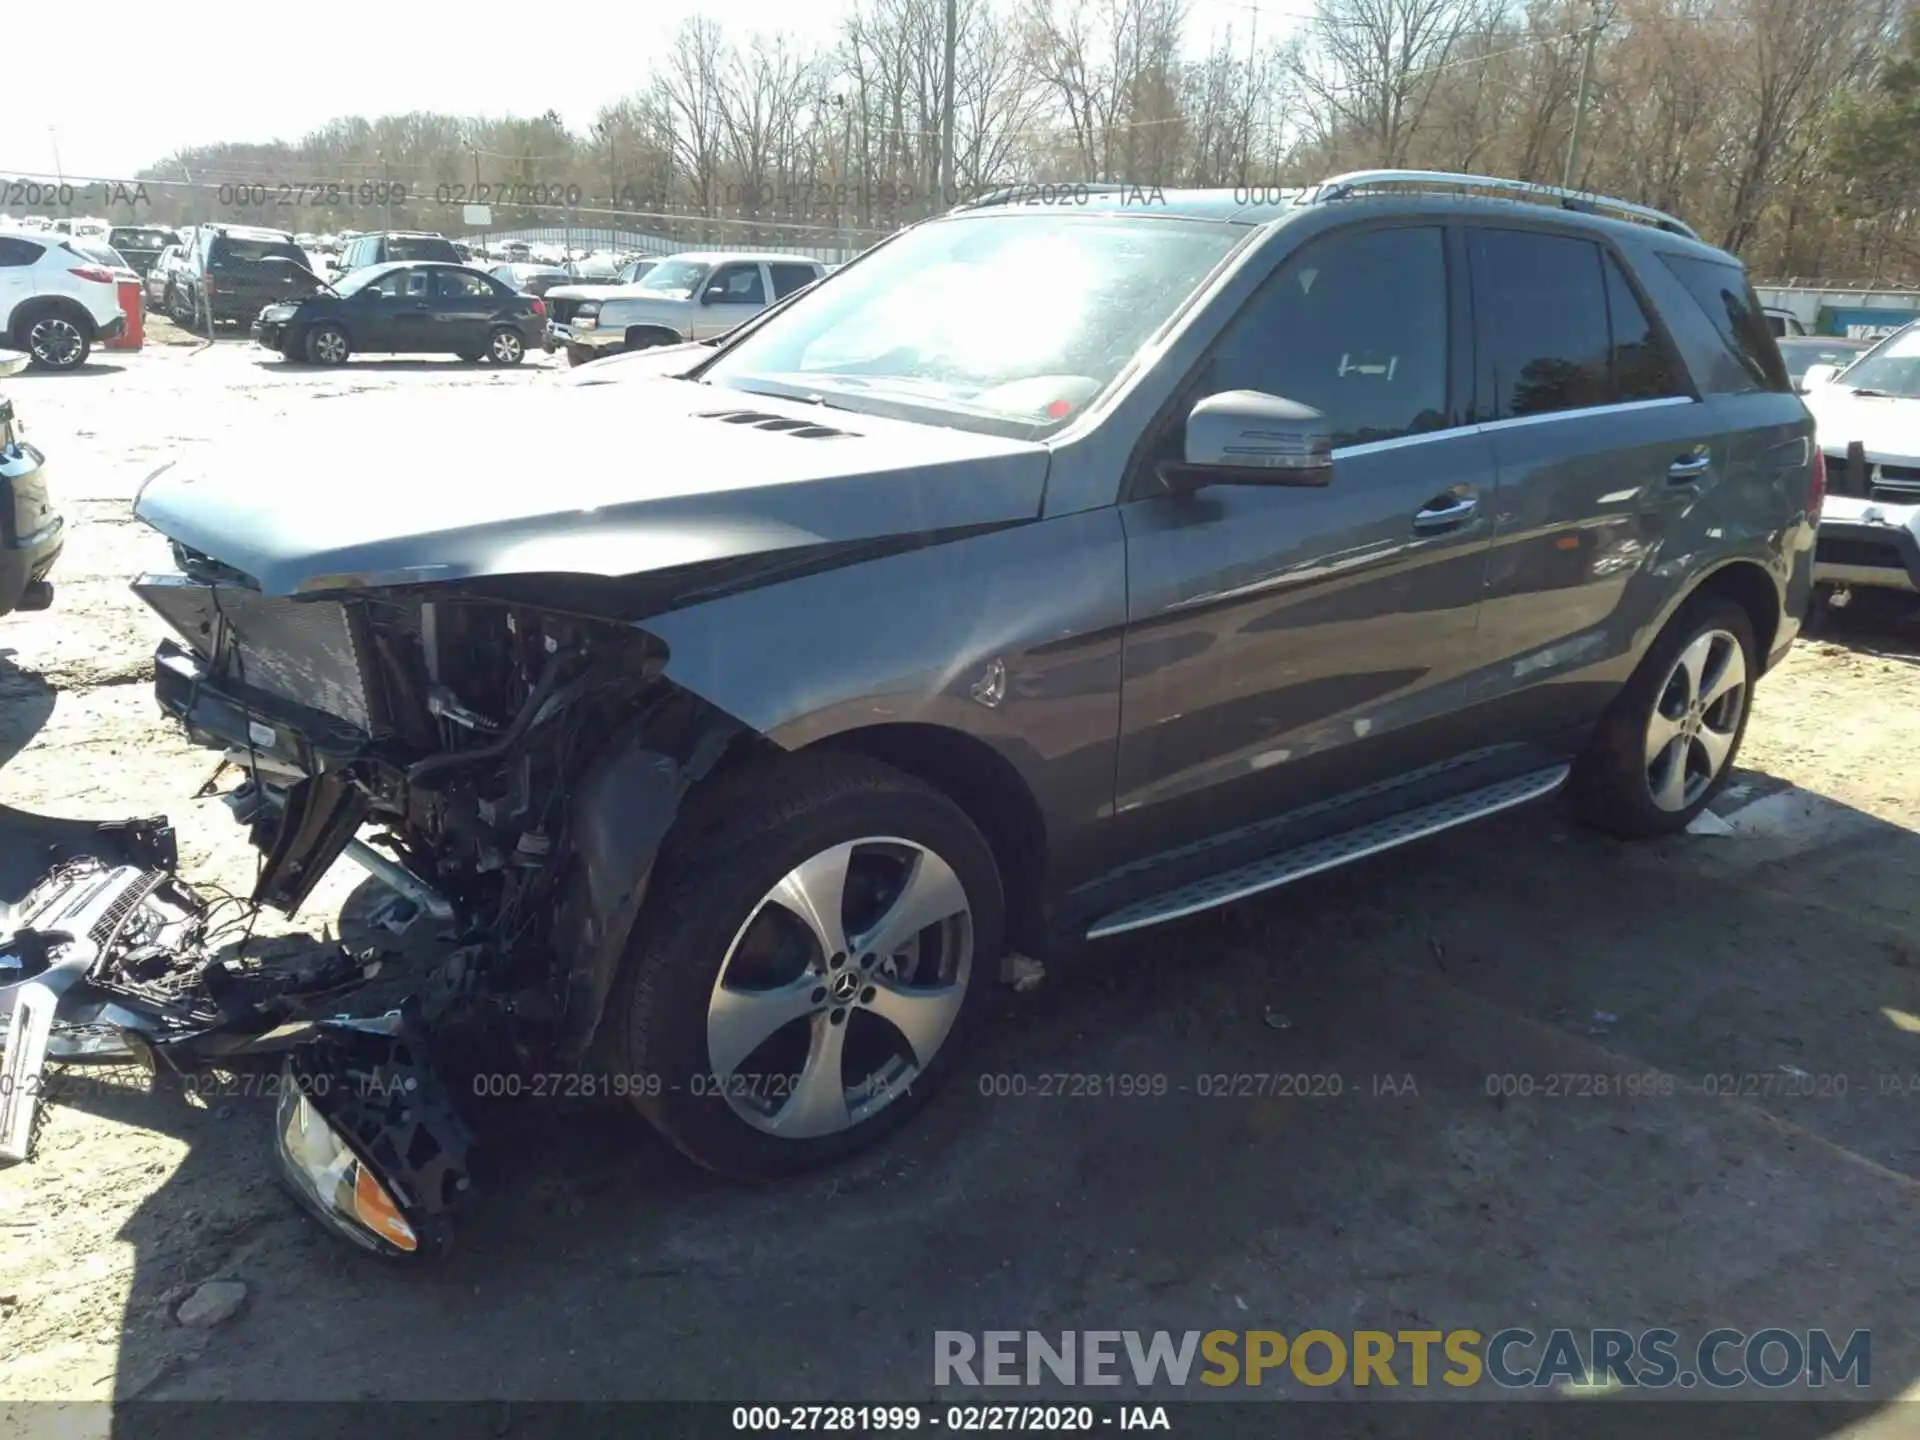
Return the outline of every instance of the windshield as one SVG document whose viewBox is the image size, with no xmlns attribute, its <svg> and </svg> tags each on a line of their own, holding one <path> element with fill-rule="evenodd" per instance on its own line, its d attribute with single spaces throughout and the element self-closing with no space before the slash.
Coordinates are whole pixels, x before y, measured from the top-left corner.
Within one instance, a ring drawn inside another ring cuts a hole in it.
<svg viewBox="0 0 1920 1440">
<path fill-rule="evenodd" d="M 110 231 L 109 243 L 118 250 L 159 250 L 173 242 L 171 234 L 164 230 L 120 227 Z"/>
<path fill-rule="evenodd" d="M 336 295 L 346 297 L 357 293 L 371 284 L 379 281 L 391 272 L 384 267 L 363 267 L 345 278 L 333 282 L 331 288 Z"/>
<path fill-rule="evenodd" d="M 1817 364 L 1830 365 L 1842 370 L 1859 357 L 1867 347 L 1856 344 L 1851 345 L 1808 340 L 1784 339 L 1778 345 L 1790 379 L 1798 388 L 1808 369 Z"/>
<path fill-rule="evenodd" d="M 1092 404 L 1248 229 L 1235 224 L 1142 217 L 983 214 L 933 223 L 907 233 L 845 274 L 808 291 L 708 367 L 701 379 L 748 390 L 793 388 L 844 409 L 924 407 L 938 423 L 986 422 L 986 427 L 1021 434 L 1060 424 Z"/>
<path fill-rule="evenodd" d="M 648 271 L 639 281 L 646 289 L 684 297 L 690 296 L 712 268 L 708 263 L 695 261 L 670 259 L 661 262 Z"/>
<path fill-rule="evenodd" d="M 1837 383 L 1849 389 L 1904 398 L 1920 398 L 1920 324 L 1912 324 L 1889 337 L 1850 367 L 1838 378 Z"/>
</svg>

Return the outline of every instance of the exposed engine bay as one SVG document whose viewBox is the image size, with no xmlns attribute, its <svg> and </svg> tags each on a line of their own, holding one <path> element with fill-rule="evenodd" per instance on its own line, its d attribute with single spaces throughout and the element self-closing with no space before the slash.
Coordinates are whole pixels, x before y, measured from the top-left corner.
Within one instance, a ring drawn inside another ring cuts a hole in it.
<svg viewBox="0 0 1920 1440">
<path fill-rule="evenodd" d="M 346 599 L 266 597 L 243 575 L 176 545 L 180 574 L 141 577 L 134 588 L 179 635 L 156 655 L 156 693 L 162 707 L 220 759 L 204 795 L 234 776 L 223 796 L 261 856 L 253 895 L 208 897 L 177 874 L 172 832 L 163 818 L 104 825 L 21 816 L 48 868 L 0 919 L 0 1023 L 9 1015 L 0 1080 L 0 1160 L 28 1158 L 45 1065 L 137 1060 L 159 1078 L 201 1070 L 276 1072 L 282 1178 L 335 1231 L 382 1254 L 420 1254 L 444 1246 L 449 1212 L 468 1197 L 471 1130 L 458 1101 L 461 1071 L 574 1069 L 586 1059 L 642 900 L 653 858 L 686 790 L 747 732 L 663 678 L 660 647 L 628 623 L 453 587 L 350 591 Z M 343 855 L 350 855 L 392 891 L 375 913 L 384 928 L 430 936 L 424 955 L 396 973 L 378 948 L 331 944 L 266 964 L 226 939 L 260 905 L 293 915 Z"/>
</svg>

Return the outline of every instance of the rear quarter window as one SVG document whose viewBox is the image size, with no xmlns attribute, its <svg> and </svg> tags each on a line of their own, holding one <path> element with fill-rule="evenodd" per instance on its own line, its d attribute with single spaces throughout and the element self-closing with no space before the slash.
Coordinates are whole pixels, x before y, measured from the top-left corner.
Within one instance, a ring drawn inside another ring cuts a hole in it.
<svg viewBox="0 0 1920 1440">
<path fill-rule="evenodd" d="M 1730 356 L 1736 361 L 1739 383 L 1714 387 L 1724 393 L 1744 393 L 1756 391 L 1792 392 L 1793 387 L 1768 320 L 1742 268 L 1733 263 L 1660 252 L 1661 263 L 1679 280 L 1713 327 Z"/>
</svg>

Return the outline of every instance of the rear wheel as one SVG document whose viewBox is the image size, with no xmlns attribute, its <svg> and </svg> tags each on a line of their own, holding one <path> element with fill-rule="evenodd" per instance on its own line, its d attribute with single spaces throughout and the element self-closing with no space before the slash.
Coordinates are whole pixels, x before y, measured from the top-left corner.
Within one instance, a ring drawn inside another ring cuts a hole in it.
<svg viewBox="0 0 1920 1440">
<path fill-rule="evenodd" d="M 314 327 L 308 334 L 305 345 L 306 356 L 312 363 L 331 366 L 344 364 L 351 354 L 350 340 L 342 328 L 335 324 L 323 323 Z"/>
<path fill-rule="evenodd" d="M 30 354 L 33 368 L 52 371 L 72 370 L 85 363 L 91 350 L 92 338 L 90 322 L 69 306 L 58 302 L 30 307 L 15 324 L 15 342 L 18 348 Z"/>
<path fill-rule="evenodd" d="M 524 357 L 525 351 L 524 341 L 518 331 L 506 326 L 494 328 L 489 338 L 487 356 L 493 363 L 510 366 L 519 364 Z"/>
<path fill-rule="evenodd" d="M 678 336 L 656 328 L 634 327 L 627 331 L 624 338 L 624 348 L 628 351 L 644 350 L 679 343 Z"/>
<path fill-rule="evenodd" d="M 988 1000 L 1002 945 L 1004 903 L 995 859 L 980 833 L 950 799 L 908 775 L 860 757 L 820 755 L 783 760 L 724 781 L 682 825 L 684 837 L 665 854 L 610 1011 L 627 1073 L 647 1078 L 637 1106 L 676 1147 L 708 1168 L 746 1177 L 772 1177 L 828 1162 L 866 1147 L 907 1122 L 947 1077 Z"/>
<path fill-rule="evenodd" d="M 1742 605 L 1719 595 L 1703 595 L 1686 604 L 1661 633 L 1603 719 L 1576 768 L 1573 795 L 1582 817 L 1598 828 L 1628 839 L 1683 831 L 1724 786 L 1736 758 L 1750 712 L 1758 658 L 1751 619 Z"/>
</svg>

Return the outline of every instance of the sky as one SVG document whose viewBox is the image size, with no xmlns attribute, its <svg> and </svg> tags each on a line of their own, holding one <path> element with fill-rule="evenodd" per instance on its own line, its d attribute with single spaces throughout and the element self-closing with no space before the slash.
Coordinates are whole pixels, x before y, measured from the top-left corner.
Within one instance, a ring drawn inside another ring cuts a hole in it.
<svg viewBox="0 0 1920 1440">
<path fill-rule="evenodd" d="M 0 176 L 60 172 L 72 177 L 121 179 L 183 148 L 218 142 L 292 141 L 334 117 L 420 111 L 499 117 L 557 111 L 572 131 L 584 131 L 601 107 L 633 91 L 667 51 L 680 20 L 697 12 L 716 18 L 733 38 L 782 31 L 805 43 L 830 43 L 852 0 L 647 0 L 633 7 L 538 6 L 504 0 L 458 7 L 407 0 L 383 6 L 370 21 L 327 6 L 252 4 L 219 7 L 218 16 L 155 28 L 167 10 L 128 0 L 94 0 L 86 6 L 86 29 L 102 39 L 95 54 L 124 57 L 124 76 L 103 65 L 92 69 L 82 98 L 76 98 L 72 67 L 31 63 L 31 56 L 72 54 L 74 17 L 63 6 L 8 0 L 4 32 L 6 104 L 0 124 Z M 1197 48 L 1228 29 L 1242 36 L 1251 18 L 1249 0 L 1191 0 L 1187 42 Z M 195 32 L 206 32 L 203 84 L 190 81 L 194 65 L 180 57 Z M 1259 0 L 1263 36 L 1302 0 Z"/>
</svg>

